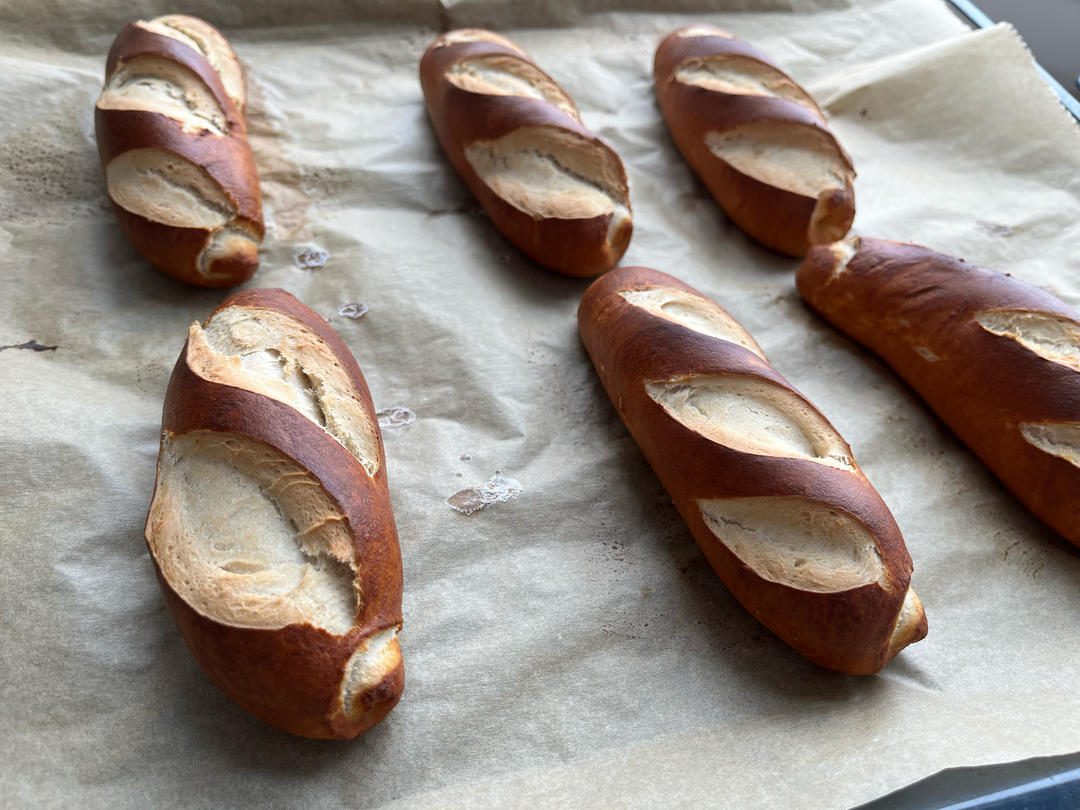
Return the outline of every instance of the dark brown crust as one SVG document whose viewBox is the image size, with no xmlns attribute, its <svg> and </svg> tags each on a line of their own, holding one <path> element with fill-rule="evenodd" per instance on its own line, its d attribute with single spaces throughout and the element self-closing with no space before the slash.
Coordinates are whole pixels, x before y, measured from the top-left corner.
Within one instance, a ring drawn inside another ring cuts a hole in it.
<svg viewBox="0 0 1080 810">
<path fill-rule="evenodd" d="M 851 159 L 835 139 L 816 105 L 813 110 L 783 98 L 727 94 L 675 81 L 676 69 L 686 61 L 724 54 L 748 57 L 780 70 L 766 55 L 742 40 L 720 36 L 680 37 L 677 30 L 663 39 L 655 54 L 654 73 L 657 100 L 676 146 L 730 218 L 750 236 L 773 250 L 793 256 L 804 256 L 811 244 L 838 239 L 846 234 L 854 217 L 854 191 L 850 184 L 830 196 L 827 205 L 828 213 L 819 224 L 812 222 L 816 199 L 768 185 L 740 172 L 711 152 L 704 139 L 707 132 L 725 132 L 745 124 L 762 121 L 787 122 L 819 131 L 833 143 L 844 162 L 851 168 Z"/>
<path fill-rule="evenodd" d="M 176 227 L 153 221 L 131 212 L 110 200 L 117 221 L 125 235 L 141 256 L 167 275 L 187 283 L 209 286 L 202 275 L 198 273 L 198 279 L 193 279 L 192 268 L 197 266 L 198 256 L 207 243 L 208 233 L 205 229 Z M 226 275 L 219 286 L 232 286 L 235 282 L 231 276 Z M 252 275 L 255 268 L 251 267 L 244 280 Z M 99 117 L 102 111 L 96 111 Z"/>
<path fill-rule="evenodd" d="M 117 35 L 106 63 L 106 82 L 121 65 L 137 57 L 151 55 L 169 59 L 192 71 L 206 84 L 225 114 L 229 136 L 221 136 L 205 130 L 195 133 L 185 132 L 179 123 L 166 115 L 140 110 L 95 109 L 96 138 L 103 169 L 117 156 L 132 149 L 151 148 L 173 152 L 205 170 L 237 208 L 234 223 L 248 230 L 258 242 L 265 236 L 261 195 L 256 166 L 248 141 L 245 120 L 225 91 L 219 75 L 201 54 L 169 37 L 129 24 Z M 197 270 L 197 257 L 210 238 L 209 230 L 171 226 L 153 222 L 113 204 L 124 233 L 141 255 L 165 273 L 184 282 L 205 287 L 233 286 L 249 279 L 258 267 L 257 261 L 214 261 L 205 276 Z"/>
<path fill-rule="evenodd" d="M 234 628 L 204 617 L 182 600 L 163 578 L 155 561 L 155 569 L 169 608 L 189 649 L 207 676 L 240 707 L 279 729 L 305 737 L 351 739 L 368 730 L 386 717 L 400 699 L 404 681 L 403 666 L 398 666 L 377 686 L 366 691 L 360 699 L 365 711 L 357 713 L 355 720 L 348 720 L 341 714 L 339 697 L 341 677 L 350 656 L 363 637 L 354 630 L 349 635 L 338 638 L 310 625 L 292 625 L 276 630 Z"/>
<path fill-rule="evenodd" d="M 351 738 L 371 728 L 393 708 L 400 696 L 404 678 L 401 666 L 358 698 L 366 709 L 351 720 L 343 715 L 339 694 L 346 664 L 357 647 L 377 631 L 401 626 L 402 564 L 389 495 L 381 434 L 378 438 L 378 470 L 371 478 L 357 459 L 334 438 L 287 405 L 251 391 L 205 380 L 188 367 L 186 343 L 170 379 L 163 415 L 163 432 L 175 436 L 202 431 L 236 434 L 270 446 L 313 475 L 344 512 L 353 537 L 360 602 L 353 629 L 340 638 L 307 623 L 273 630 L 232 627 L 204 616 L 187 604 L 157 572 L 170 608 L 191 651 L 208 676 L 240 706 L 274 726 L 303 736 Z M 348 373 L 373 426 L 378 425 L 368 388 L 354 358 L 331 327 L 314 312 L 283 290 L 262 289 L 243 292 L 226 299 L 211 316 L 232 305 L 277 310 L 304 323 L 330 345 Z"/>
<path fill-rule="evenodd" d="M 1073 544 L 1080 545 L 1080 469 L 1064 459 L 1042 452 L 1024 439 L 1020 431 L 1021 422 L 1080 422 L 1080 372 L 1037 355 L 1010 338 L 991 333 L 979 325 L 974 314 L 987 310 L 1014 309 L 1049 313 L 1080 322 L 1080 314 L 1050 294 L 1012 278 L 918 246 L 863 238 L 846 271 L 833 278 L 834 257 L 828 245 L 813 249 L 797 272 L 797 286 L 804 299 L 833 325 L 875 353 L 891 366 L 1029 509 Z M 930 362 L 917 348 L 926 349 L 939 360 Z"/>
<path fill-rule="evenodd" d="M 765 361 L 742 346 L 702 334 L 657 317 L 627 302 L 619 292 L 661 286 L 699 292 L 668 275 L 645 267 L 623 267 L 594 282 L 584 295 L 578 314 L 580 335 L 613 404 L 720 578 L 751 613 L 797 651 L 821 666 L 853 674 L 867 674 L 879 671 L 889 658 L 890 639 L 910 581 L 912 562 L 891 513 L 861 471 L 846 471 L 806 460 L 755 455 L 727 448 L 699 435 L 670 416 L 646 392 L 646 382 L 690 376 L 740 374 L 768 380 L 804 398 Z M 762 579 L 719 542 L 703 520 L 697 500 L 757 496 L 795 496 L 822 502 L 859 520 L 875 537 L 886 572 L 886 588 L 873 584 L 837 593 L 812 593 Z"/>
<path fill-rule="evenodd" d="M 567 275 L 585 277 L 604 272 L 614 267 L 628 246 L 633 226 L 628 222 L 621 226 L 611 245 L 606 238 L 612 215 L 583 219 L 536 219 L 498 197 L 477 175 L 465 157 L 465 147 L 473 142 L 494 140 L 523 127 L 553 127 L 574 133 L 594 143 L 615 158 L 622 170 L 622 162 L 611 148 L 563 110 L 537 99 L 474 93 L 461 89 L 447 79 L 446 74 L 454 64 L 464 59 L 490 55 L 501 55 L 528 62 L 521 53 L 494 42 L 476 41 L 440 46 L 437 42 L 426 51 L 420 63 L 420 76 L 430 120 L 447 157 L 489 215 L 493 223 L 508 240 L 537 263 Z M 626 187 L 626 174 L 622 171 L 621 184 Z"/>
</svg>

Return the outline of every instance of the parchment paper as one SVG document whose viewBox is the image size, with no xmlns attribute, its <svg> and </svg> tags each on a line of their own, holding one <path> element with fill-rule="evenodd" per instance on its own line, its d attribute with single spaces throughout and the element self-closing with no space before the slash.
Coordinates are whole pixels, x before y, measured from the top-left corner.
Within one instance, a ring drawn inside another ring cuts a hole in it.
<svg viewBox="0 0 1080 810">
<path fill-rule="evenodd" d="M 17 1 L 0 8 L 0 339 L 0 714 L 0 804 L 7 806 L 655 806 L 842 807 L 865 801 L 943 768 L 1080 750 L 1076 666 L 1080 656 L 1080 554 L 1029 515 L 891 372 L 803 307 L 792 286 L 796 263 L 754 245 L 725 218 L 673 148 L 653 98 L 650 60 L 661 35 L 689 21 L 714 22 L 761 46 L 818 96 L 858 168 L 856 233 L 923 243 L 1048 288 L 1074 306 L 1080 303 L 1080 138 L 1008 26 L 970 34 L 935 0 L 679 3 L 614 10 L 615 3 L 376 2 L 351 4 L 322 0 L 253 4 Z M 276 731 L 235 708 L 198 670 L 163 605 L 141 535 L 153 481 L 162 396 L 190 322 L 206 317 L 226 293 L 188 288 L 151 269 L 124 240 L 107 207 L 91 118 L 110 41 L 126 21 L 178 10 L 201 15 L 223 28 L 248 68 L 251 126 L 270 226 L 254 286 L 283 286 L 328 318 L 359 359 L 379 409 L 403 408 L 383 431 L 405 571 L 405 696 L 386 722 L 354 743 L 308 741 Z M 416 73 L 419 56 L 441 27 L 496 26 L 518 41 L 577 99 L 587 125 L 611 141 L 629 169 L 636 233 L 623 263 L 656 266 L 714 297 L 751 331 L 780 371 L 815 402 L 841 431 L 903 528 L 931 632 L 875 677 L 844 677 L 809 665 L 754 621 L 717 580 L 604 394 L 576 334 L 575 309 L 586 284 L 535 267 L 498 236 L 443 156 L 427 123 Z M 488 483 L 497 472 L 521 485 L 519 496 L 465 516 L 444 503 L 453 492 Z"/>
</svg>

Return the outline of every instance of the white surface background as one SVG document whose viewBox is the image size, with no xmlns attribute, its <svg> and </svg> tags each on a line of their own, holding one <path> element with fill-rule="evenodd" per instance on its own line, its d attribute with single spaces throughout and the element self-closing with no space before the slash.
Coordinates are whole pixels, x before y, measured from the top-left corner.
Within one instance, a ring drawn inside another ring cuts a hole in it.
<svg viewBox="0 0 1080 810">
<path fill-rule="evenodd" d="M 687 13 L 605 12 L 603 3 L 564 4 L 283 2 L 216 10 L 217 3 L 8 2 L 0 13 L 0 346 L 36 340 L 56 351 L 0 351 L 0 805 L 467 806 L 471 805 L 841 807 L 865 801 L 942 768 L 1080 750 L 1075 664 L 1080 658 L 1080 554 L 1030 516 L 889 370 L 805 309 L 793 289 L 794 262 L 759 249 L 728 222 L 672 146 L 651 91 L 651 54 L 665 32 L 695 20 L 718 24 L 759 45 L 817 95 L 858 168 L 856 233 L 916 241 L 1048 288 L 1075 306 L 1080 300 L 1080 157 L 1078 130 L 1032 71 L 1024 46 L 1007 27 L 969 34 L 937 0 L 676 4 Z M 226 293 L 188 288 L 151 269 L 125 242 L 108 209 L 94 142 L 92 112 L 111 40 L 126 21 L 180 9 L 222 27 L 249 70 L 250 120 L 270 224 L 254 286 L 282 286 L 327 317 L 356 355 L 379 408 L 410 407 L 417 421 L 383 433 L 405 568 L 405 697 L 384 724 L 352 744 L 303 740 L 271 729 L 235 707 L 200 673 L 164 608 L 141 535 L 153 481 L 162 396 L 189 323 L 206 317 Z M 755 336 L 779 371 L 810 397 L 843 433 L 904 531 L 931 631 L 874 678 L 843 677 L 806 663 L 746 614 L 715 577 L 606 398 L 576 335 L 575 308 L 587 284 L 536 268 L 496 234 L 443 156 L 427 123 L 417 76 L 418 59 L 440 27 L 495 26 L 516 40 L 577 99 L 586 124 L 611 142 L 628 166 L 636 231 L 624 261 L 670 272 L 718 300 Z M 523 483 L 521 498 L 465 517 L 443 504 L 453 491 L 486 482 L 497 469 Z M 306 247 L 328 252 L 324 268 L 303 271 L 294 259 Z M 337 316 L 338 306 L 357 300 L 371 308 L 359 321 Z"/>
</svg>

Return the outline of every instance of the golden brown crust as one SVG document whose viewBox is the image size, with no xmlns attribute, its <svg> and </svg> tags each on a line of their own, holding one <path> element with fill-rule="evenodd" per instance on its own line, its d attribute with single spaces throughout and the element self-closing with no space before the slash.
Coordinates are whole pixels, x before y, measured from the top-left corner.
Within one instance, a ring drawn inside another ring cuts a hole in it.
<svg viewBox="0 0 1080 810">
<path fill-rule="evenodd" d="M 286 404 L 242 388 L 210 382 L 194 372 L 188 364 L 186 343 L 166 391 L 162 431 L 167 440 L 201 431 L 226 434 L 269 446 L 316 479 L 345 515 L 353 543 L 357 609 L 351 630 L 340 636 L 309 624 L 292 624 L 276 629 L 231 626 L 194 610 L 168 583 L 155 557 L 155 567 L 170 608 L 188 646 L 209 677 L 242 707 L 276 727 L 304 736 L 352 738 L 378 723 L 399 700 L 404 674 L 400 661 L 378 681 L 357 695 L 357 709 L 345 711 L 340 703 L 347 664 L 356 651 L 380 632 L 397 630 L 401 626 L 402 569 L 396 529 L 390 503 L 381 436 L 377 441 L 378 466 L 374 476 L 334 437 Z M 231 306 L 273 308 L 303 323 L 335 349 L 374 425 L 374 409 L 365 381 L 350 352 L 328 324 L 292 296 L 280 290 L 262 289 L 243 292 L 228 298 L 214 313 Z M 147 541 L 154 555 L 156 522 L 170 517 L 156 515 L 153 505 L 146 526 Z M 160 469 L 154 498 L 163 478 Z"/>
<path fill-rule="evenodd" d="M 1068 425 L 1080 422 L 1080 372 L 1068 363 L 1048 359 L 1007 334 L 1000 334 L 979 324 L 979 313 L 1043 313 L 1080 327 L 1080 315 L 1054 296 L 1006 275 L 986 270 L 917 245 L 864 238 L 840 272 L 842 249 L 824 245 L 813 249 L 797 272 L 797 288 L 807 302 L 836 327 L 878 355 L 918 393 L 936 413 L 1031 511 L 1071 542 L 1080 546 L 1080 467 L 1063 457 L 1041 449 L 1024 435 L 1025 426 Z"/>
<path fill-rule="evenodd" d="M 109 93 L 109 80 L 123 67 L 147 56 L 168 61 L 191 73 L 209 92 L 222 112 L 226 126 L 223 134 L 206 129 L 187 132 L 181 122 L 163 112 L 132 106 L 125 109 L 99 103 L 94 113 L 99 154 L 106 172 L 114 159 L 134 149 L 156 150 L 178 156 L 205 171 L 229 201 L 231 210 L 223 214 L 228 220 L 222 229 L 244 236 L 240 249 L 213 251 L 203 256 L 216 232 L 200 227 L 184 227 L 155 221 L 114 202 L 113 207 L 124 233 L 141 255 L 168 275 L 197 286 L 219 287 L 236 285 L 250 278 L 258 267 L 257 246 L 265 234 L 257 172 L 248 141 L 243 113 L 228 94 L 218 73 L 203 54 L 175 39 L 154 32 L 136 24 L 128 24 L 117 37 L 107 58 L 104 97 Z"/>
<path fill-rule="evenodd" d="M 523 51 L 496 34 L 492 39 L 438 40 L 425 52 L 420 65 L 420 76 L 430 120 L 447 156 L 503 235 L 533 260 L 555 271 L 574 276 L 592 276 L 612 268 L 627 249 L 633 228 L 629 216 L 612 230 L 613 213 L 587 218 L 546 218 L 535 216 L 512 205 L 492 190 L 466 158 L 466 147 L 479 142 L 494 141 L 526 127 L 549 128 L 565 131 L 590 144 L 606 161 L 618 167 L 618 182 L 625 191 L 628 182 L 620 159 L 607 144 L 583 127 L 579 120 L 562 108 L 539 98 L 468 91 L 450 80 L 447 72 L 464 60 L 498 56 L 526 62 Z M 531 62 L 527 63 L 556 87 L 555 82 Z M 625 205 L 629 214 L 628 196 Z"/>
<path fill-rule="evenodd" d="M 656 51 L 654 66 L 655 87 L 659 104 L 676 146 L 722 208 L 748 235 L 774 250 L 793 256 L 803 256 L 812 244 L 835 241 L 846 234 L 854 217 L 853 168 L 849 157 L 828 129 L 823 114 L 810 97 L 760 50 L 717 29 L 714 35 L 683 36 L 684 28 L 667 35 Z M 836 162 L 847 169 L 838 187 L 813 196 L 772 185 L 743 172 L 710 150 L 705 136 L 710 133 L 728 133 L 755 124 L 775 125 L 777 132 L 802 129 L 818 134 Z M 793 90 L 788 96 L 736 93 L 676 80 L 676 73 L 682 66 L 725 56 L 774 70 Z M 791 99 L 798 96 L 804 103 Z"/>
<path fill-rule="evenodd" d="M 749 349 L 656 316 L 628 302 L 621 292 L 652 287 L 673 287 L 701 295 L 671 276 L 643 267 L 623 267 L 604 276 L 589 287 L 579 309 L 579 332 L 607 393 L 718 575 L 748 610 L 798 652 L 822 666 L 854 674 L 876 673 L 900 647 L 890 642 L 910 583 L 911 561 L 899 531 L 887 507 L 853 461 L 841 468 L 812 460 L 738 451 L 698 434 L 663 409 L 647 392 L 649 382 L 707 375 L 739 375 L 776 386 L 808 406 L 813 407 L 762 358 Z M 884 581 L 832 592 L 813 592 L 764 578 L 721 542 L 705 522 L 700 501 L 760 497 L 802 499 L 824 505 L 870 531 L 880 557 Z M 919 612 L 920 629 L 904 628 L 907 644 L 925 636 L 925 620 Z"/>
</svg>

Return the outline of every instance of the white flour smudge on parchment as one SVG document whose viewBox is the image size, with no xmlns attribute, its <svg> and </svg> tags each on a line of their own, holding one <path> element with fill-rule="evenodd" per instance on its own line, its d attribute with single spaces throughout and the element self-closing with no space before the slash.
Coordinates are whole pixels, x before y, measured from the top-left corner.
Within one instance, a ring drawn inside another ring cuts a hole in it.
<svg viewBox="0 0 1080 810">
<path fill-rule="evenodd" d="M 393 407 L 378 411 L 376 414 L 379 426 L 384 429 L 401 427 L 413 423 L 416 419 L 416 414 L 407 408 L 401 407 Z"/>
<path fill-rule="evenodd" d="M 481 486 L 465 488 L 454 493 L 447 498 L 445 503 L 453 509 L 463 514 L 469 515 L 498 503 L 509 501 L 517 498 L 523 490 L 523 486 L 518 480 L 504 476 L 497 470 L 490 480 Z"/>
<path fill-rule="evenodd" d="M 329 252 L 318 248 L 304 248 L 295 255 L 295 262 L 300 269 L 310 272 L 315 272 L 323 268 L 329 258 Z"/>
<path fill-rule="evenodd" d="M 337 311 L 339 316 L 354 319 L 361 319 L 369 310 L 368 306 L 358 302 L 351 302 L 339 306 Z"/>
</svg>

